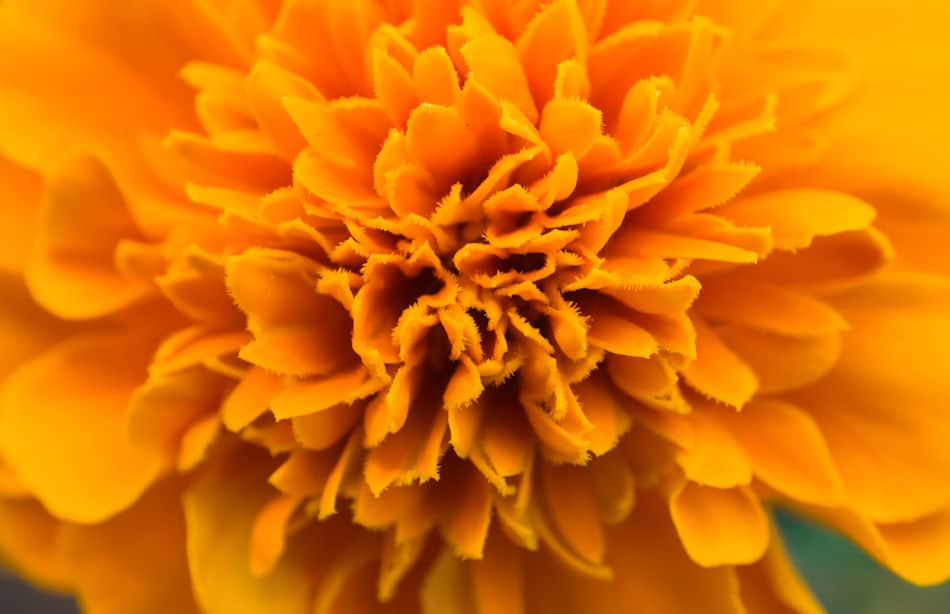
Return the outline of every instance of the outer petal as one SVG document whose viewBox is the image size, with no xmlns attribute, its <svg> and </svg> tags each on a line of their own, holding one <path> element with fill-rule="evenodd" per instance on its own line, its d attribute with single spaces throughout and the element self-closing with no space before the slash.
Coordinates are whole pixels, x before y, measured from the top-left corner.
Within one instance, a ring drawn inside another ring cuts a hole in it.
<svg viewBox="0 0 950 614">
<path fill-rule="evenodd" d="M 738 568 L 743 603 L 749 614 L 823 614 L 824 610 L 811 593 L 804 581 L 799 576 L 788 556 L 780 536 L 773 525 L 770 546 L 764 557 L 754 565 Z"/>
<path fill-rule="evenodd" d="M 41 352 L 68 332 L 69 325 L 54 318 L 44 311 L 35 303 L 21 279 L 0 273 L 0 350 L 0 381 L 24 362 Z"/>
<path fill-rule="evenodd" d="M 856 93 L 817 127 L 818 134 L 829 143 L 824 155 L 809 172 L 809 180 L 862 195 L 878 209 L 878 225 L 896 244 L 899 264 L 945 273 L 950 271 L 950 192 L 946 180 L 946 161 L 941 149 L 950 138 L 950 125 L 944 116 L 950 100 L 950 66 L 943 30 L 950 17 L 950 5 L 940 0 L 921 0 L 895 20 L 893 5 L 845 0 L 830 2 L 815 0 L 810 11 L 798 10 L 802 20 L 797 29 L 843 56 L 858 85 Z M 881 23 L 886 25 L 887 44 L 880 44 Z"/>
<path fill-rule="evenodd" d="M 140 214 L 165 231 L 181 209 L 160 195 L 162 190 L 150 175 L 143 149 L 163 136 L 171 126 L 186 127 L 194 125 L 190 90 L 177 73 L 188 59 L 236 61 L 214 25 L 194 0 L 173 3 L 147 2 L 120 4 L 104 0 L 76 3 L 60 0 L 9 0 L 0 5 L 0 56 L 5 60 L 0 68 L 0 147 L 13 159 L 43 173 L 57 166 L 77 148 L 101 154 L 116 171 L 123 188 L 131 188 L 144 197 L 135 204 Z"/>
<path fill-rule="evenodd" d="M 0 231 L 0 269 L 14 273 L 19 273 L 25 265 L 26 256 L 29 252 L 31 239 L 36 219 L 38 205 L 42 190 L 42 181 L 39 176 L 0 155 L 0 184 L 5 192 L 0 200 L 0 217 L 3 221 Z"/>
<path fill-rule="evenodd" d="M 105 0 L 77 3 L 60 0 L 13 0 L 5 2 L 0 13 L 0 53 L 5 59 L 0 75 L 4 95 L 0 103 L 0 133 L 4 144 L 14 158 L 40 170 L 57 163 L 68 149 L 79 145 L 104 147 L 116 154 L 136 152 L 141 142 L 128 136 L 149 133 L 161 135 L 172 125 L 189 125 L 191 92 L 177 74 L 188 59 L 227 59 L 227 52 L 216 47 L 207 18 L 203 19 L 191 0 L 172 5 L 149 1 L 123 6 Z M 123 160 L 127 167 L 141 162 L 134 159 Z"/>
<path fill-rule="evenodd" d="M 95 157 L 84 156 L 72 159 L 52 177 L 40 214 L 38 231 L 26 272 L 29 287 L 39 303 L 52 312 L 69 319 L 94 318 L 112 313 L 141 299 L 149 293 L 150 287 L 144 281 L 127 278 L 118 271 L 115 263 L 117 246 L 122 239 L 140 239 L 140 234 L 108 169 Z"/>
<path fill-rule="evenodd" d="M 188 559 L 197 599 L 207 614 L 262 614 L 272 612 L 291 614 L 304 614 L 310 611 L 312 586 L 305 570 L 286 557 L 267 578 L 252 577 L 250 563 L 250 541 L 256 516 L 276 491 L 266 483 L 273 466 L 265 456 L 247 449 L 225 449 L 216 461 L 205 468 L 202 474 L 187 491 L 184 498 L 188 541 Z"/>
<path fill-rule="evenodd" d="M 61 590 L 67 588 L 70 580 L 63 567 L 58 546 L 61 523 L 55 519 L 35 500 L 25 499 L 0 499 L 0 525 L 3 529 L 0 533 L 0 560 L 18 573 L 47 588 Z"/>
<path fill-rule="evenodd" d="M 907 274 L 887 276 L 862 288 L 839 295 L 830 301 L 853 327 L 845 336 L 842 357 L 829 376 L 800 395 L 800 407 L 808 410 L 825 437 L 834 462 L 841 475 L 845 500 L 876 522 L 909 521 L 935 512 L 950 504 L 950 411 L 946 402 L 950 395 L 950 374 L 945 353 L 950 340 L 950 279 Z"/>
<path fill-rule="evenodd" d="M 184 547 L 185 536 L 179 484 L 169 481 L 156 486 L 131 508 L 102 524 L 88 527 L 72 525 L 64 526 L 61 542 L 64 563 L 86 614 L 162 614 L 166 613 L 195 614 L 199 612 L 193 598 Z"/>
<path fill-rule="evenodd" d="M 144 379 L 148 356 L 147 344 L 139 336 L 101 335 L 76 337 L 57 346 L 11 375 L 4 386 L 0 398 L 0 439 L 4 455 L 27 487 L 55 516 L 80 523 L 99 522 L 125 508 L 143 492 L 162 468 L 159 455 L 134 448 L 126 432 L 125 407 L 135 387 Z"/>
<path fill-rule="evenodd" d="M 608 561 L 614 572 L 614 580 L 607 582 L 584 578 L 552 569 L 536 559 L 528 563 L 529 611 L 574 613 L 625 614 L 634 611 L 656 614 L 678 614 L 697 612 L 713 614 L 746 614 L 739 597 L 739 585 L 734 570 L 730 567 L 703 569 L 690 560 L 680 544 L 666 510 L 661 502 L 650 497 L 643 497 L 628 520 L 610 531 Z"/>
<path fill-rule="evenodd" d="M 918 0 L 911 9 L 895 20 L 892 5 L 848 0 L 810 2 L 810 10 L 801 11 L 801 32 L 840 53 L 854 72 L 859 85 L 857 93 L 828 118 L 820 132 L 830 143 L 824 157 L 816 167 L 821 176 L 844 188 L 882 196 L 899 208 L 910 202 L 946 208 L 948 192 L 942 146 L 950 137 L 950 126 L 944 116 L 950 97 L 950 68 L 943 34 L 945 25 L 950 19 L 950 5 L 940 0 Z M 887 24 L 887 44 L 880 44 L 881 24 Z"/>
</svg>

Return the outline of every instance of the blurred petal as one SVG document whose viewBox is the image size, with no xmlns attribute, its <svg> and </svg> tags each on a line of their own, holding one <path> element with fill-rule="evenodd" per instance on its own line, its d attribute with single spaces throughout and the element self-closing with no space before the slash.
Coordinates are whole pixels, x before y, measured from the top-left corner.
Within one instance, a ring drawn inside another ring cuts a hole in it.
<svg viewBox="0 0 950 614">
<path fill-rule="evenodd" d="M 26 257 L 29 252 L 43 186 L 41 177 L 5 157 L 0 148 L 0 184 L 5 192 L 0 201 L 0 217 L 3 221 L 0 231 L 0 271 L 7 271 L 13 273 L 21 273 L 26 263 Z"/>
<path fill-rule="evenodd" d="M 266 483 L 273 464 L 258 452 L 245 448 L 225 448 L 216 460 L 205 468 L 184 495 L 188 545 L 188 560 L 197 600 L 206 614 L 262 614 L 273 612 L 292 614 L 305 614 L 311 611 L 311 586 L 307 571 L 289 557 L 285 557 L 267 577 L 257 578 L 251 574 L 250 542 L 255 519 L 268 500 L 278 492 Z"/>
<path fill-rule="evenodd" d="M 66 590 L 72 581 L 61 560 L 59 546 L 59 537 L 62 523 L 51 516 L 37 501 L 29 499 L 5 499 L 0 499 L 0 525 L 3 529 L 0 533 L 0 557 L 3 563 L 32 581 L 52 590 Z"/>
<path fill-rule="evenodd" d="M 950 504 L 950 410 L 946 401 L 950 396 L 950 380 L 947 376 L 945 349 L 950 343 L 950 280 L 925 275 L 895 274 L 835 297 L 830 302 L 853 327 L 844 337 L 844 348 L 838 364 L 826 378 L 800 394 L 800 406 L 809 412 L 826 440 L 834 462 L 841 476 L 846 500 L 857 510 L 878 522 L 908 521 L 933 513 Z"/>
<path fill-rule="evenodd" d="M 159 614 L 164 613 L 199 614 L 193 598 L 184 545 L 185 534 L 180 485 L 173 481 L 166 481 L 155 486 L 132 507 L 104 523 L 96 526 L 65 525 L 62 535 L 63 559 L 84 611 L 90 614 Z"/>
<path fill-rule="evenodd" d="M 140 335 L 101 335 L 76 337 L 55 347 L 18 370 L 4 383 L 0 400 L 0 436 L 4 455 L 30 490 L 57 517 L 81 523 L 102 521 L 127 507 L 147 488 L 162 468 L 160 455 L 134 447 L 126 431 L 125 411 L 133 391 L 144 378 L 148 357 L 147 342 Z"/>
</svg>

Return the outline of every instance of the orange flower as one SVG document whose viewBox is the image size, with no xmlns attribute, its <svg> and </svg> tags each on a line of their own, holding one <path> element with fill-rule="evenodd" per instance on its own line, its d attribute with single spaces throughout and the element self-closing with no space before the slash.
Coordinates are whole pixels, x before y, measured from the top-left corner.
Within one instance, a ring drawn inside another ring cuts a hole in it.
<svg viewBox="0 0 950 614">
<path fill-rule="evenodd" d="M 927 144 L 948 138 L 927 37 L 950 16 L 938 0 L 924 0 L 909 27 L 884 20 L 885 3 L 829 2 L 808 12 L 796 2 L 571 0 L 263 0 L 142 2 L 6 0 L 0 7 L 0 141 L 3 185 L 0 444 L 0 546 L 13 565 L 39 583 L 76 592 L 89 613 L 586 612 L 811 613 L 821 609 L 797 578 L 774 531 L 766 506 L 780 501 L 837 527 L 910 582 L 932 583 L 950 576 L 950 380 L 943 353 L 950 331 L 949 253 L 942 154 Z M 886 47 L 875 33 L 884 25 L 897 30 Z"/>
</svg>

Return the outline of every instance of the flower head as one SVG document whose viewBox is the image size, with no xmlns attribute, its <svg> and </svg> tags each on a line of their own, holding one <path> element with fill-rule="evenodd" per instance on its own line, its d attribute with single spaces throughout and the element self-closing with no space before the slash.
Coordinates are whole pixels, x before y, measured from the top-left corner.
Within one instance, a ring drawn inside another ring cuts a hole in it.
<svg viewBox="0 0 950 614">
<path fill-rule="evenodd" d="M 947 386 L 933 332 L 946 337 L 950 284 L 939 277 L 884 274 L 895 258 L 895 246 L 877 226 L 871 191 L 854 191 L 828 157 L 835 116 L 853 91 L 855 69 L 799 33 L 790 2 L 764 10 L 755 2 L 249 0 L 229 3 L 143 3 L 142 13 L 89 1 L 44 19 L 14 1 L 2 19 L 37 27 L 21 35 L 26 67 L 50 60 L 56 73 L 4 75 L 0 112 L 22 113 L 22 91 L 65 114 L 48 126 L 33 117 L 13 131 L 3 178 L 26 202 L 39 187 L 31 172 L 56 159 L 34 227 L 13 251 L 4 290 L 12 357 L 2 395 L 3 514 L 67 553 L 61 568 L 51 567 L 38 548 L 4 544 L 28 574 L 75 589 L 94 613 L 111 599 L 103 576 L 130 575 L 135 586 L 117 611 L 294 612 L 686 612 L 814 612 L 820 609 L 792 573 L 765 508 L 772 500 L 795 506 L 845 531 L 903 576 L 922 583 L 950 574 L 950 560 L 923 560 L 919 540 L 950 534 L 950 437 L 937 406 Z M 69 66 L 86 57 L 96 61 L 95 84 L 82 83 Z M 81 149 L 61 157 L 57 120 Z M 72 86 L 78 97 L 63 103 L 54 94 Z M 151 573 L 116 566 L 143 559 Z"/>
</svg>

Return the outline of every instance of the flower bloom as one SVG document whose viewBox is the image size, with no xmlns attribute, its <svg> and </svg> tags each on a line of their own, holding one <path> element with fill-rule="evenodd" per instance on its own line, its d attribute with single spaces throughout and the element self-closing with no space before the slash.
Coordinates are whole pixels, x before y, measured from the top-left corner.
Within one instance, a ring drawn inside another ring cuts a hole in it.
<svg viewBox="0 0 950 614">
<path fill-rule="evenodd" d="M 7 0 L 0 5 L 0 176 L 4 189 L 0 329 L 0 549 L 22 573 L 48 586 L 74 591 L 91 614 L 171 612 L 220 614 L 378 612 L 471 613 L 809 613 L 822 611 L 789 564 L 767 510 L 776 501 L 837 527 L 910 582 L 937 583 L 950 575 L 950 380 L 943 349 L 950 340 L 947 222 L 936 159 L 920 140 L 949 136 L 931 85 L 916 19 L 901 53 L 867 38 L 886 22 L 864 3 L 834 2 L 803 17 L 801 3 L 742 0 L 263 0 L 143 2 Z M 948 11 L 929 0 L 920 9 L 932 24 Z"/>
</svg>

